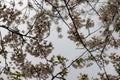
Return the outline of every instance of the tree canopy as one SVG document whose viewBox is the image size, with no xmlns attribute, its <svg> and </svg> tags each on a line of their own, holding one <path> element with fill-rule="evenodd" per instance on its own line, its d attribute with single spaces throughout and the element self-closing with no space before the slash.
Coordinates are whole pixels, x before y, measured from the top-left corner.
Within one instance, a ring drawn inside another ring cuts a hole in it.
<svg viewBox="0 0 120 80">
<path fill-rule="evenodd" d="M 120 79 L 120 51 L 119 53 L 120 47 L 120 0 L 1 0 L 0 3 L 0 54 L 1 58 L 0 65 L 0 76 L 0 80 L 25 80 L 29 79 L 44 80 L 67 80 L 66 76 L 70 77 L 69 76 L 69 68 L 72 67 L 79 70 L 85 67 L 90 67 L 95 65 L 103 72 L 99 72 L 94 80 L 116 80 Z M 67 28 L 66 30 L 68 35 L 67 36 L 76 46 L 80 51 L 84 51 L 83 53 L 81 52 L 77 58 L 68 63 L 66 63 L 70 60 L 63 56 L 59 55 L 55 55 L 49 56 L 51 54 L 55 47 L 47 38 L 51 35 L 51 28 L 56 25 L 56 32 L 58 32 L 58 37 L 61 38 L 65 36 L 62 33 L 62 29 Z M 112 64 L 114 68 L 117 75 L 111 74 L 106 71 L 106 65 Z M 92 80 L 88 76 L 90 74 L 81 73 L 78 76 L 78 80 Z M 57 73 L 55 72 L 56 67 L 61 70 Z M 38 62 L 34 63 L 34 59 L 38 59 Z M 61 22 L 64 26 L 59 26 Z M 28 58 L 33 58 L 32 60 Z"/>
</svg>

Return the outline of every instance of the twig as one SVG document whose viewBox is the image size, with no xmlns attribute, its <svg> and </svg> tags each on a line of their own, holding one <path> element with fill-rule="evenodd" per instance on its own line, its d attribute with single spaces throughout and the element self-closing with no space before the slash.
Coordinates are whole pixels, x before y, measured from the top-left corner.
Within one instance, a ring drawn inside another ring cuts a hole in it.
<svg viewBox="0 0 120 80">
<path fill-rule="evenodd" d="M 97 60 L 93 55 L 89 49 L 87 48 L 79 34 L 78 29 L 77 31 L 77 27 L 74 21 L 74 19 L 73 19 L 70 11 L 67 4 L 66 5 L 66 0 L 63 0 L 65 4 L 68 11 L 68 15 L 69 15 L 73 23 L 75 30 L 74 32 L 73 30 L 74 35 L 78 36 L 79 37 L 79 41 L 83 46 L 89 53 L 94 59 L 99 68 L 101 69 L 101 67 L 98 63 Z"/>
</svg>

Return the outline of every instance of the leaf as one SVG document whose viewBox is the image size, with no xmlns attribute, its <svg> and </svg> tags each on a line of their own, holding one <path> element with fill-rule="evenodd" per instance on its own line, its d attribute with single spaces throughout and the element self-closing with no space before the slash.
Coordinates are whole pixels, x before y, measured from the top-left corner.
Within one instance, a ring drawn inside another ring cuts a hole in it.
<svg viewBox="0 0 120 80">
<path fill-rule="evenodd" d="M 63 70 L 61 74 L 63 78 L 65 76 L 66 76 L 68 72 L 66 71 L 68 70 Z"/>
<path fill-rule="evenodd" d="M 64 60 L 68 60 L 62 56 L 58 55 L 57 58 L 60 62 L 63 62 Z"/>
<path fill-rule="evenodd" d="M 79 61 L 82 62 L 85 60 L 82 58 L 80 58 Z"/>
<path fill-rule="evenodd" d="M 57 58 L 60 62 L 61 59 L 61 56 L 57 56 Z"/>
<path fill-rule="evenodd" d="M 4 3 L 3 9 L 5 9 L 7 7 Z"/>
<path fill-rule="evenodd" d="M 94 60 L 94 57 L 93 56 L 89 56 L 90 61 L 91 60 Z"/>
</svg>

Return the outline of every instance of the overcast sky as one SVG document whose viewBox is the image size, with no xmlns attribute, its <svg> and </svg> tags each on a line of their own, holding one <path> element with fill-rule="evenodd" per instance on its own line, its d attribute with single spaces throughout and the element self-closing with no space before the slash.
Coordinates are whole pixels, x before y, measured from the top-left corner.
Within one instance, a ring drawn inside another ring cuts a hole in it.
<svg viewBox="0 0 120 80">
<path fill-rule="evenodd" d="M 59 25 L 61 28 L 62 26 L 62 32 L 63 38 L 61 39 L 58 38 L 58 33 L 56 31 L 57 26 L 55 25 L 53 25 L 51 31 L 50 35 L 47 39 L 47 40 L 52 42 L 54 47 L 54 51 L 53 49 L 52 54 L 50 54 L 50 56 L 53 55 L 60 55 L 64 56 L 70 60 L 69 62 L 71 62 L 71 61 L 76 59 L 80 54 L 84 52 L 84 50 L 78 49 L 76 49 L 77 47 L 74 42 L 69 40 L 67 37 L 68 37 L 67 32 L 68 29 L 62 21 L 61 21 Z M 67 78 L 69 80 L 77 80 L 77 77 L 80 72 L 84 73 L 88 73 L 89 75 L 89 77 L 95 76 L 94 77 L 98 76 L 97 75 L 97 71 L 98 73 L 99 69 L 96 64 L 94 66 L 87 68 L 86 67 L 82 69 L 76 69 L 70 68 L 69 70 L 70 72 Z M 114 69 L 111 64 L 110 65 L 106 67 L 107 71 L 108 72 L 114 74 L 112 73 L 116 74 Z M 99 22 L 98 17 L 94 15 L 95 16 L 91 16 L 93 20 L 96 20 L 96 24 L 95 24 L 96 26 L 100 24 L 102 22 Z M 87 32 L 86 30 L 82 29 L 81 31 L 86 34 Z M 6 32 L 4 32 L 4 30 L 0 28 L 0 32 L 1 30 L 3 31 L 2 34 L 6 34 Z M 35 60 L 34 61 L 34 62 L 41 61 L 37 59 Z M 56 69 L 56 73 L 59 72 L 59 69 Z M 92 30 L 93 32 L 96 28 L 97 30 L 97 27 Z M 90 17 L 89 15 L 86 16 Z M 113 48 L 112 52 L 114 50 Z M 31 60 L 33 59 L 31 58 L 30 58 Z"/>
</svg>

